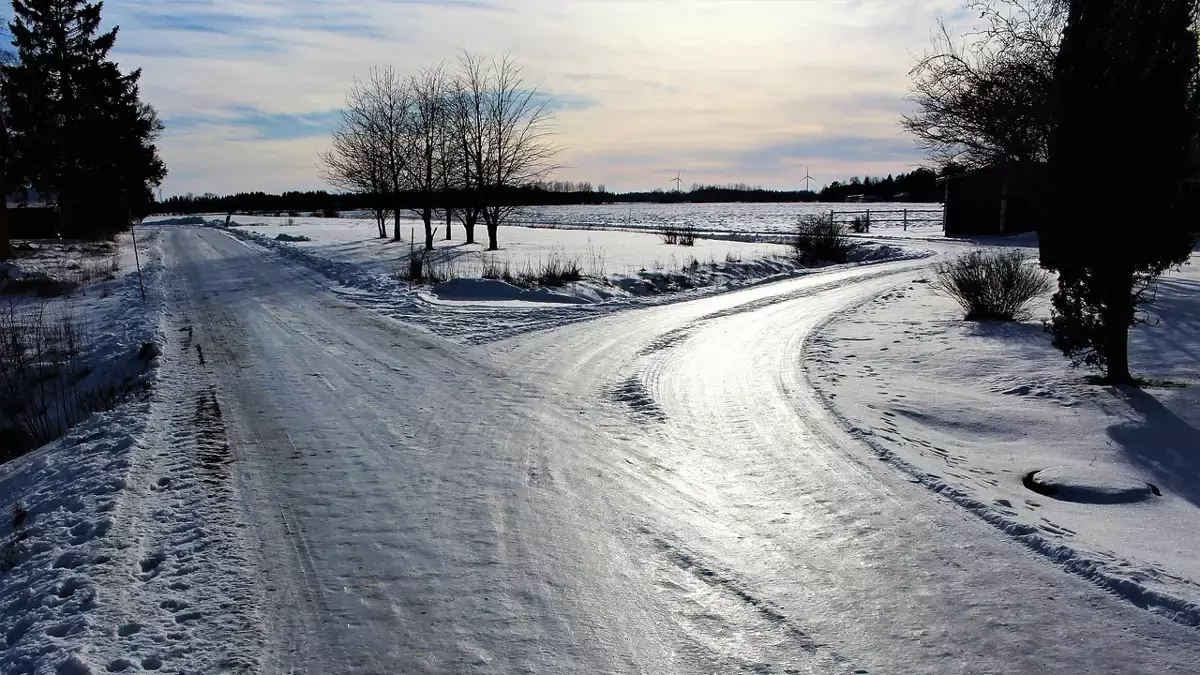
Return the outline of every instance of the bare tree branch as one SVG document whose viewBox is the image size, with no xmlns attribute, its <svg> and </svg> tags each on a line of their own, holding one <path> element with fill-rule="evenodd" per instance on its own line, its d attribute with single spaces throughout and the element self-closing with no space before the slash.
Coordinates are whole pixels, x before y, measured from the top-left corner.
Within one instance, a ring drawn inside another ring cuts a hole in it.
<svg viewBox="0 0 1200 675">
<path fill-rule="evenodd" d="M 1065 22 L 1065 0 L 970 0 L 965 8 L 979 12 L 987 27 L 956 40 L 942 23 L 932 48 L 909 73 L 913 83 L 909 100 L 916 104 L 917 112 L 903 118 L 902 125 L 935 162 L 944 164 L 953 161 L 972 167 L 1047 161 L 1048 153 L 1052 87 L 1055 58 Z"/>
</svg>

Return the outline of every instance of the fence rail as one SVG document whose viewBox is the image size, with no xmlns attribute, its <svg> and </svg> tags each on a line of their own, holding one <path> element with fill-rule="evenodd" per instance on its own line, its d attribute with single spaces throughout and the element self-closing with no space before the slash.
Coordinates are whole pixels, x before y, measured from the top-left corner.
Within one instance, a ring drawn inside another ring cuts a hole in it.
<svg viewBox="0 0 1200 675">
<path fill-rule="evenodd" d="M 829 215 L 831 223 L 853 224 L 860 221 L 865 228 L 865 232 L 869 233 L 873 225 L 880 224 L 900 223 L 906 232 L 910 226 L 936 224 L 944 228 L 944 212 L 940 210 L 918 209 L 908 209 L 876 210 L 867 209 L 852 211 L 842 211 L 830 210 Z"/>
</svg>

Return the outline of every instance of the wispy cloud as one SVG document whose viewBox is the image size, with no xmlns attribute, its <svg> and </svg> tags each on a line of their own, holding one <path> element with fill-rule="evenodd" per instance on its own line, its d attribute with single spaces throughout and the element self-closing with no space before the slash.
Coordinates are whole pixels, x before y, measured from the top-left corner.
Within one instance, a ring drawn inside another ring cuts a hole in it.
<svg viewBox="0 0 1200 675">
<path fill-rule="evenodd" d="M 186 115 L 165 118 L 164 123 L 168 133 L 188 133 L 194 136 L 197 131 L 213 127 L 235 128 L 242 131 L 248 140 L 289 140 L 319 137 L 327 137 L 334 127 L 339 117 L 338 111 L 334 110 L 299 114 L 271 113 L 243 106 L 232 106 L 218 113 L 207 115 Z"/>
<path fill-rule="evenodd" d="M 903 169 L 921 159 L 912 142 L 898 133 L 898 117 L 906 111 L 907 73 L 916 54 L 923 52 L 940 15 L 964 30 L 971 18 L 960 13 L 962 0 L 849 0 L 845 2 L 754 0 L 689 0 L 685 4 L 637 0 L 286 0 L 106 0 L 105 24 L 122 26 L 115 54 L 124 69 L 143 67 L 143 96 L 159 109 L 168 127 L 161 146 L 171 171 L 165 191 L 304 189 L 322 186 L 313 165 L 328 136 L 350 80 L 376 64 L 391 63 L 404 72 L 456 58 L 462 46 L 492 55 L 511 51 L 525 63 L 526 85 L 538 88 L 555 116 L 565 179 L 590 181 L 618 189 L 665 186 L 662 167 L 682 168 L 700 182 L 756 182 L 775 187 L 793 187 L 807 161 L 828 180 Z"/>
</svg>

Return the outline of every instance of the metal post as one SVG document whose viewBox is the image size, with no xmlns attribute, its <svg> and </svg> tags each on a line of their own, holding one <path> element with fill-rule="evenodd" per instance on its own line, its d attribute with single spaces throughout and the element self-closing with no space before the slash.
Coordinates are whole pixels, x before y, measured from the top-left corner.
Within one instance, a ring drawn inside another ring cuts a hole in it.
<svg viewBox="0 0 1200 675">
<path fill-rule="evenodd" d="M 145 300 L 145 291 L 142 274 L 140 267 L 140 260 L 137 248 L 136 237 L 135 230 L 136 232 L 136 224 L 131 224 L 131 234 L 135 256 L 135 265 L 136 263 L 139 279 L 139 283 L 142 299 Z"/>
</svg>

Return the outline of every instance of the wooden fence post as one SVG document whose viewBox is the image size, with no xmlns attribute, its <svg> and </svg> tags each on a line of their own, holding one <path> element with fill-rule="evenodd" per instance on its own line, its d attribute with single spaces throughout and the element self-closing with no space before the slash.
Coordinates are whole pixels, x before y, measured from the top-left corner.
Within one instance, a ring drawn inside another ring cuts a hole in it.
<svg viewBox="0 0 1200 675">
<path fill-rule="evenodd" d="M 871 213 L 870 209 L 866 209 L 866 232 L 870 234 L 871 228 Z"/>
<path fill-rule="evenodd" d="M 908 209 L 904 209 L 904 223 L 903 228 L 905 232 L 907 231 L 908 221 Z"/>
</svg>

